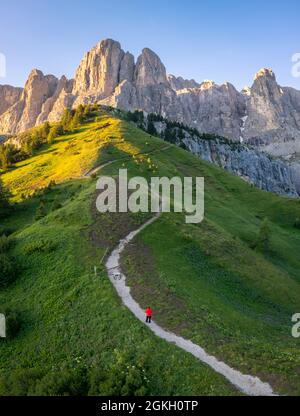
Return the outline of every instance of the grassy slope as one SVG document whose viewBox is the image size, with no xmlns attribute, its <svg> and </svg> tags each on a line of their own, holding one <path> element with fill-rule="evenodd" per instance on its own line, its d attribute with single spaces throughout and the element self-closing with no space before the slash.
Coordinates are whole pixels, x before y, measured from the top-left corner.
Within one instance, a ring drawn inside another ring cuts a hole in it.
<svg viewBox="0 0 300 416">
<path fill-rule="evenodd" d="M 63 151 L 67 144 L 66 137 L 56 139 L 55 143 L 3 176 L 5 183 L 9 185 L 16 201 L 20 200 L 20 192 L 29 194 L 47 184 L 54 174 L 62 182 L 42 195 L 49 214 L 39 222 L 33 219 L 41 196 L 36 195 L 18 204 L 13 215 L 2 224 L 0 228 L 13 230 L 16 241 L 12 254 L 16 256 L 19 267 L 19 279 L 6 290 L 0 290 L 0 308 L 6 306 L 19 311 L 23 321 L 22 330 L 14 340 L 0 342 L 0 375 L 6 376 L 15 368 L 40 368 L 45 372 L 84 365 L 88 368 L 103 365 L 110 368 L 121 353 L 129 363 L 143 363 L 149 381 L 148 390 L 151 394 L 238 394 L 228 382 L 188 354 L 157 338 L 143 325 L 134 318 L 121 303 L 108 279 L 103 266 L 99 264 L 106 248 L 111 248 L 120 233 L 127 233 L 130 228 L 135 228 L 143 220 L 143 216 L 126 216 L 120 219 L 124 227 L 114 227 L 115 219 L 108 215 L 96 216 L 94 211 L 95 181 L 91 179 L 73 180 L 75 160 L 70 163 L 68 153 Z M 84 136 L 89 132 L 89 137 L 98 141 L 101 151 L 90 141 L 84 152 L 90 152 L 85 164 L 81 163 L 81 172 L 85 172 L 97 162 L 137 154 L 145 150 L 149 151 L 165 146 L 158 140 L 142 140 L 138 137 L 124 143 L 123 136 L 132 137 L 133 128 L 103 114 L 99 123 L 85 126 L 83 130 L 68 137 L 76 146 L 75 152 L 83 146 Z M 35 175 L 29 168 L 34 169 L 46 160 L 52 160 L 53 149 L 60 149 L 61 158 L 50 164 L 45 164 L 39 175 Z M 61 209 L 51 212 L 51 206 L 54 199 L 64 204 Z M 121 139 L 112 146 L 108 142 L 116 142 L 115 137 Z M 97 275 L 93 270 L 97 264 Z M 56 166 L 61 166 L 62 170 L 58 171 Z M 65 165 L 70 167 L 68 172 Z"/>
<path fill-rule="evenodd" d="M 192 339 L 239 369 L 257 374 L 281 391 L 299 394 L 299 340 L 291 338 L 291 314 L 296 312 L 300 302 L 299 270 L 300 264 L 298 253 L 300 238 L 299 231 L 293 228 L 294 219 L 300 215 L 300 204 L 256 189 L 220 169 L 201 161 L 183 150 L 173 147 L 149 156 L 139 156 L 105 167 L 103 173 L 116 174 L 119 167 L 127 167 L 132 175 L 162 175 L 205 176 L 206 219 L 201 225 L 186 225 L 181 214 L 167 214 L 146 230 L 126 252 L 123 260 L 134 295 L 145 307 L 149 302 L 156 311 L 156 321 L 176 332 Z M 97 163 L 164 147 L 164 143 L 119 120 L 102 114 L 100 122 L 87 124 L 75 134 L 63 137 L 31 159 L 21 163 L 14 170 L 3 175 L 4 182 L 10 187 L 17 202 L 21 193 L 30 194 L 53 179 L 62 183 L 46 194 L 48 209 L 54 196 L 64 202 L 63 208 L 50 214 L 39 222 L 32 222 L 39 197 L 33 197 L 19 204 L 15 214 L 1 227 L 14 229 L 17 242 L 14 253 L 18 258 L 22 272 L 14 285 L 0 293 L 0 305 L 5 303 L 20 310 L 24 319 L 23 330 L 15 340 L 0 346 L 0 364 L 3 371 L 19 366 L 41 366 L 45 368 L 57 368 L 65 362 L 74 363 L 78 357 L 90 366 L 99 361 L 108 363 L 114 360 L 114 350 L 126 350 L 137 359 L 147 356 L 149 378 L 155 379 L 152 394 L 231 394 L 235 392 L 227 382 L 192 357 L 156 338 L 122 307 L 101 266 L 96 277 L 93 270 L 107 247 L 112 247 L 118 237 L 142 221 L 144 216 L 92 216 L 95 184 L 92 180 L 75 180 Z M 257 234 L 261 219 L 267 215 L 272 223 L 272 251 L 266 256 L 249 249 L 249 244 Z M 29 256 L 30 245 L 38 244 L 40 240 L 46 240 L 50 252 L 35 251 Z"/>
<path fill-rule="evenodd" d="M 299 363 L 299 341 L 291 337 L 291 316 L 299 309 L 300 299 L 299 271 L 300 267 L 299 249 L 300 245 L 300 232 L 293 227 L 294 219 L 299 215 L 300 207 L 299 201 L 287 200 L 256 189 L 225 172 L 199 161 L 179 149 L 173 149 L 156 157 L 160 172 L 168 174 L 204 175 L 206 188 L 205 199 L 205 221 L 199 225 L 185 225 L 181 216 L 165 215 L 155 224 L 138 237 L 136 245 L 128 248 L 123 261 L 135 297 L 145 306 L 151 298 L 152 307 L 157 310 L 156 319 L 164 326 L 186 337 L 191 338 L 227 362 L 244 371 L 259 375 L 270 382 L 279 392 L 299 394 L 300 390 Z M 270 253 L 265 255 L 248 248 L 258 232 L 261 220 L 267 215 L 272 223 L 272 244 Z"/>
</svg>

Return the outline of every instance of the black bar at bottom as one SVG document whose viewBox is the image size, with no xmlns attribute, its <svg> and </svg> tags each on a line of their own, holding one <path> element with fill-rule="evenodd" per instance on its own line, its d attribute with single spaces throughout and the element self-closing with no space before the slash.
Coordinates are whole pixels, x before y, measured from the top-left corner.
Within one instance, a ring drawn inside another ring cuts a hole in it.
<svg viewBox="0 0 300 416">
<path fill-rule="evenodd" d="M 81 414 L 95 416 L 99 416 L 109 414 L 126 415 L 142 413 L 151 414 L 169 413 L 170 415 L 174 413 L 178 414 L 187 412 L 192 415 L 203 415 L 220 410 L 222 413 L 228 410 L 232 414 L 241 414 L 245 409 L 249 412 L 259 409 L 261 410 L 262 406 L 267 406 L 268 410 L 287 411 L 289 406 L 293 405 L 295 406 L 300 405 L 299 397 L 193 397 L 189 396 L 183 397 L 179 396 L 167 397 L 158 396 L 158 397 L 148 396 L 150 397 L 0 397 L 0 416 L 13 413 L 22 415 L 28 412 L 31 416 L 40 415 L 46 412 L 55 416 L 70 414 Z"/>
</svg>

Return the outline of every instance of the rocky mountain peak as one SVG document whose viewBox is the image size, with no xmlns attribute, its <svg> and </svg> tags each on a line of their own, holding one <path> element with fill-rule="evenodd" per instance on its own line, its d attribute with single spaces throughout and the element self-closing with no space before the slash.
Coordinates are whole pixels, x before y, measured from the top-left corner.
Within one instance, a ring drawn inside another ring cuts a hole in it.
<svg viewBox="0 0 300 416">
<path fill-rule="evenodd" d="M 245 96 L 249 96 L 251 93 L 251 88 L 249 86 L 245 86 L 241 91 L 241 93 Z"/>
<path fill-rule="evenodd" d="M 168 74 L 167 77 L 169 83 L 172 89 L 176 91 L 185 89 L 194 88 L 198 88 L 200 84 L 199 84 L 193 79 L 187 80 L 189 79 L 185 79 L 182 77 L 181 76 L 177 77 L 171 74 Z"/>
<path fill-rule="evenodd" d="M 215 82 L 211 80 L 204 80 L 200 85 L 200 90 L 207 90 L 212 88 L 216 86 Z"/>
<path fill-rule="evenodd" d="M 253 145 L 275 156 L 286 157 L 288 161 L 296 160 L 295 175 L 300 190 L 300 165 L 297 161 L 300 153 L 300 91 L 278 85 L 273 70 L 264 67 L 255 75 L 253 85 L 239 92 L 228 82 L 218 85 L 209 79 L 201 83 L 166 74 L 166 69 L 157 54 L 148 48 L 144 48 L 136 63 L 132 54 L 123 50 L 119 42 L 109 39 L 105 39 L 95 45 L 82 59 L 77 69 L 74 80 L 68 80 L 63 76 L 59 81 L 54 75 L 44 75 L 42 71 L 34 69 L 30 74 L 23 90 L 8 86 L 0 86 L 0 133 L 16 133 L 39 124 L 47 120 L 52 122 L 58 120 L 66 107 L 75 107 L 82 103 L 97 103 L 114 106 L 127 110 L 141 109 L 148 113 L 157 113 L 172 120 L 176 120 L 196 128 L 201 132 L 218 134 L 231 140 Z"/>
<path fill-rule="evenodd" d="M 119 83 L 120 83 L 125 80 L 131 82 L 133 81 L 135 64 L 134 60 L 134 56 L 130 53 L 126 52 L 121 62 L 119 74 Z"/>
<path fill-rule="evenodd" d="M 25 130 L 35 125 L 36 121 L 42 110 L 43 105 L 49 97 L 53 96 L 58 84 L 58 79 L 52 75 L 44 75 L 42 71 L 34 68 L 29 75 L 19 100 L 0 116 L 1 131 L 9 133 L 13 133 Z"/>
<path fill-rule="evenodd" d="M 119 73 L 122 60 L 125 54 L 121 48 L 120 43 L 111 39 L 105 39 L 99 43 L 87 53 L 84 56 L 75 74 L 74 88 L 73 92 L 74 94 L 83 93 L 96 93 L 99 98 L 104 98 L 112 93 L 119 82 Z"/>
<path fill-rule="evenodd" d="M 119 42 L 105 38 L 84 55 L 76 72 L 74 80 L 67 80 L 64 76 L 59 80 L 52 75 L 44 75 L 39 69 L 33 69 L 28 78 L 24 90 L 6 86 L 0 86 L 0 133 L 15 133 L 48 120 L 52 122 L 59 119 L 65 107 L 75 107 L 80 104 L 97 102 L 101 104 L 116 106 L 125 110 L 141 109 L 148 113 L 152 112 L 197 128 L 201 132 L 214 133 L 227 137 L 231 140 L 254 144 L 271 154 L 276 156 L 297 158 L 300 153 L 300 91 L 278 85 L 273 70 L 264 67 L 255 75 L 253 85 L 239 92 L 228 81 L 220 86 L 209 80 L 201 83 L 166 74 L 166 69 L 157 54 L 148 48 L 144 48 L 136 63 L 132 54 L 123 50 Z M 299 164 L 299 185 L 300 183 L 300 162 Z"/>
<path fill-rule="evenodd" d="M 276 77 L 273 71 L 269 69 L 263 68 L 256 74 L 254 80 L 253 84 L 251 88 L 251 100 L 253 101 L 253 105 L 259 105 L 261 108 L 264 102 L 264 105 L 269 108 L 273 107 L 277 107 L 276 111 L 281 112 L 281 98 L 283 93 L 283 89 L 277 84 Z M 262 115 L 264 111 L 262 108 Z"/>
<path fill-rule="evenodd" d="M 0 115 L 4 113 L 7 109 L 15 104 L 20 98 L 23 91 L 23 90 L 24 89 L 15 87 L 8 85 L 0 85 Z"/>
<path fill-rule="evenodd" d="M 261 77 L 269 77 L 275 80 L 276 82 L 276 78 L 274 72 L 273 73 L 272 69 L 265 68 L 261 68 L 255 75 L 254 80 L 255 80 Z"/>
<path fill-rule="evenodd" d="M 50 95 L 57 86 L 58 80 L 54 75 L 44 75 L 42 71 L 37 69 L 33 69 L 30 73 L 28 78 L 25 84 L 25 87 L 23 93 L 24 96 L 28 96 L 34 93 L 42 93 L 46 95 Z M 39 92 L 35 90 L 39 87 Z"/>
</svg>

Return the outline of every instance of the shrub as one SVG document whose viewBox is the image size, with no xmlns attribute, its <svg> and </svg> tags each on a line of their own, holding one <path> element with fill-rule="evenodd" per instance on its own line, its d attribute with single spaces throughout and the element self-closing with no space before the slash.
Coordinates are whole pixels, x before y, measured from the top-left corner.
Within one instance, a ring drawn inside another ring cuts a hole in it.
<svg viewBox="0 0 300 416">
<path fill-rule="evenodd" d="M 294 223 L 294 227 L 297 229 L 300 229 L 300 219 L 298 218 L 296 218 Z"/>
<path fill-rule="evenodd" d="M 151 135 L 155 135 L 153 136 L 157 135 L 157 132 L 153 122 L 152 121 L 148 121 L 147 130 L 147 132 Z"/>
<path fill-rule="evenodd" d="M 48 253 L 55 250 L 56 247 L 54 243 L 51 242 L 46 240 L 41 239 L 29 243 L 24 246 L 23 250 L 24 254 L 31 255 L 29 254 L 38 253 Z"/>
<path fill-rule="evenodd" d="M 1 229 L 1 235 L 9 236 L 16 231 L 15 229 L 8 227 L 4 227 L 2 228 Z"/>
<path fill-rule="evenodd" d="M 181 142 L 179 146 L 181 148 L 185 150 L 189 150 L 188 149 L 185 143 L 183 142 Z"/>
<path fill-rule="evenodd" d="M 40 128 L 39 135 L 40 133 L 40 136 L 44 142 L 46 141 L 49 134 L 51 128 L 49 123 L 47 120 Z"/>
<path fill-rule="evenodd" d="M 4 186 L 0 177 L 0 218 L 2 218 L 6 217 L 9 213 L 10 204 L 9 203 L 9 196 L 10 196 L 9 192 Z"/>
<path fill-rule="evenodd" d="M 21 325 L 21 319 L 20 315 L 17 311 L 13 311 L 9 309 L 4 310 L 4 312 L 6 320 L 6 338 L 8 339 L 12 339 L 17 336 L 18 332 L 20 331 Z"/>
<path fill-rule="evenodd" d="M 49 144 L 53 143 L 55 138 L 60 136 L 64 134 L 64 130 L 63 125 L 59 123 L 51 127 L 50 131 L 49 132 L 47 137 L 47 141 Z"/>
<path fill-rule="evenodd" d="M 74 114 L 74 111 L 68 108 L 67 107 L 64 111 L 63 116 L 62 114 L 61 124 L 65 132 L 69 130 L 71 126 L 71 122 Z"/>
<path fill-rule="evenodd" d="M 0 237 L 0 254 L 6 253 L 11 247 L 13 243 L 13 239 L 8 237 L 4 234 L 1 236 Z"/>
<path fill-rule="evenodd" d="M 85 118 L 87 118 L 91 116 L 92 114 L 92 109 L 90 104 L 87 104 L 84 109 L 84 110 L 83 114 Z"/>
<path fill-rule="evenodd" d="M 72 119 L 70 123 L 70 126 L 71 130 L 72 130 L 81 125 L 84 121 L 84 109 L 82 105 L 80 105 L 76 110 Z"/>
<path fill-rule="evenodd" d="M 130 359 L 125 357 L 123 354 L 117 353 L 115 362 L 109 369 L 105 370 L 102 368 L 94 368 L 90 373 L 90 386 L 89 395 L 114 395 L 131 396 L 148 395 L 150 383 L 146 375 L 146 372 L 141 363 L 137 362 L 132 363 Z"/>
<path fill-rule="evenodd" d="M 62 206 L 62 204 L 55 198 L 53 202 L 51 207 L 51 211 L 54 211 L 61 208 Z"/>
<path fill-rule="evenodd" d="M 1 253 L 3 254 L 0 254 L 0 287 L 5 287 L 14 281 L 16 277 L 16 272 L 15 263 L 14 259 L 13 259 L 5 253 Z"/>
<path fill-rule="evenodd" d="M 14 163 L 20 159 L 20 151 L 12 144 L 8 143 L 4 145 L 0 145 L 0 167 L 6 170 Z"/>
<path fill-rule="evenodd" d="M 86 371 L 83 367 L 83 369 L 62 370 L 54 372 L 54 371 L 49 373 L 42 378 L 36 385 L 35 394 L 42 396 L 82 396 L 87 394 L 88 390 L 88 383 Z"/>
<path fill-rule="evenodd" d="M 34 369 L 17 369 L 9 372 L 0 377 L 0 396 L 26 396 L 34 392 L 37 381 L 41 378 L 42 374 L 40 370 Z"/>
<path fill-rule="evenodd" d="M 262 250 L 266 252 L 270 249 L 271 235 L 271 227 L 268 218 L 265 218 L 261 223 L 258 235 L 253 245 L 253 248 L 257 248 Z"/>
<path fill-rule="evenodd" d="M 47 215 L 45 205 L 43 201 L 41 201 L 37 209 L 35 217 L 36 220 L 39 220 Z"/>
</svg>

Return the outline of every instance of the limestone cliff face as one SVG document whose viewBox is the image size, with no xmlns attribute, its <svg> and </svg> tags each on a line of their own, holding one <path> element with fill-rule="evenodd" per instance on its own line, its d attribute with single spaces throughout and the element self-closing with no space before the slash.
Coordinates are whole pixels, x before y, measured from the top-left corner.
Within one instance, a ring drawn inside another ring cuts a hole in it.
<svg viewBox="0 0 300 416">
<path fill-rule="evenodd" d="M 38 125 L 48 120 L 51 121 L 56 121 L 60 117 L 62 112 L 64 108 L 69 107 L 69 102 L 60 101 L 64 94 L 68 94 L 72 91 L 73 83 L 72 81 L 68 81 L 66 77 L 62 75 L 62 77 L 56 84 L 53 94 L 49 96 L 43 104 L 42 103 L 41 111 L 36 120 L 35 124 Z"/>
<path fill-rule="evenodd" d="M 194 80 L 194 79 L 189 80 L 183 79 L 181 76 L 177 77 L 171 74 L 168 74 L 167 77 L 168 80 L 172 89 L 176 91 L 188 88 L 197 88 L 201 85 Z"/>
<path fill-rule="evenodd" d="M 176 92 L 181 103 L 182 109 L 182 122 L 194 127 L 203 132 L 219 134 L 223 136 L 230 137 L 235 141 L 239 141 L 240 137 L 241 119 L 245 111 L 245 101 L 242 95 L 236 90 L 232 84 L 228 83 L 219 86 L 212 81 L 205 81 L 197 88 L 180 90 Z"/>
<path fill-rule="evenodd" d="M 0 121 L 1 131 L 4 133 L 14 133 L 22 131 L 35 125 L 37 120 L 41 113 L 43 106 L 47 99 L 55 93 L 58 83 L 58 79 L 52 75 L 45 75 L 40 71 L 35 69 L 31 72 L 23 90 L 19 100 L 0 116 Z"/>
<path fill-rule="evenodd" d="M 290 167 L 282 161 L 273 159 L 268 155 L 264 153 L 248 147 L 242 144 L 238 144 L 236 148 L 230 144 L 225 142 L 221 139 L 209 140 L 194 140 L 187 137 L 184 141 L 186 146 L 191 152 L 205 160 L 231 172 L 259 188 L 268 191 L 284 196 L 293 197 L 299 197 L 298 191 L 294 182 L 293 173 Z"/>
<path fill-rule="evenodd" d="M 294 138 L 300 138 L 300 92 L 291 88 L 280 87 L 277 83 L 274 73 L 270 70 L 264 69 L 257 73 L 248 98 L 246 101 L 246 113 L 247 119 L 245 123 L 244 138 L 253 142 L 257 137 L 265 144 L 279 142 L 283 140 L 287 141 Z"/>
<path fill-rule="evenodd" d="M 119 43 L 110 39 L 108 39 L 99 43 L 87 53 L 82 60 L 76 72 L 73 93 L 75 95 L 79 95 L 94 94 L 98 96 L 98 99 L 104 98 L 112 94 L 114 90 L 119 83 L 120 79 L 119 78 L 121 63 L 125 54 Z"/>
<path fill-rule="evenodd" d="M 246 99 L 246 104 L 245 121 L 242 135 L 245 143 L 254 146 L 259 150 L 266 152 L 272 156 L 279 157 L 288 163 L 292 168 L 294 180 L 299 191 L 300 189 L 300 160 L 299 156 L 300 150 L 300 92 L 292 88 L 280 87 L 277 83 L 275 75 L 270 69 L 262 69 L 256 75 L 248 96 Z"/>
<path fill-rule="evenodd" d="M 163 115 L 175 118 L 180 115 L 181 107 L 177 97 L 176 93 L 172 88 L 167 77 L 166 70 L 160 59 L 154 52 L 147 48 L 145 47 L 134 65 L 133 55 L 126 53 L 121 62 L 119 77 L 120 82 L 116 87 L 113 93 L 100 100 L 99 103 L 115 106 L 125 110 L 130 110 L 141 109 L 148 113 L 152 112 L 159 113 Z"/>
<path fill-rule="evenodd" d="M 138 87 L 143 87 L 160 84 L 164 84 L 168 82 L 167 77 L 166 70 L 160 59 L 154 52 L 147 48 L 144 48 L 141 55 L 138 57 L 135 69 L 134 78 L 135 85 Z"/>
<path fill-rule="evenodd" d="M 125 80 L 131 82 L 133 81 L 135 65 L 134 57 L 131 53 L 127 52 L 126 52 L 123 57 L 120 64 L 119 76 L 118 77 L 119 83 L 121 83 Z"/>
<path fill-rule="evenodd" d="M 176 144 L 181 147 L 183 144 L 185 148 L 202 159 L 214 164 L 240 177 L 250 183 L 261 189 L 281 195 L 294 198 L 299 197 L 300 193 L 295 185 L 291 167 L 279 160 L 275 160 L 268 155 L 255 149 L 241 143 L 234 143 L 224 138 L 204 139 L 184 128 L 182 128 L 180 136 L 177 134 Z M 166 121 L 153 123 L 160 135 L 166 128 Z"/>
<path fill-rule="evenodd" d="M 12 106 L 20 99 L 22 92 L 22 88 L 18 88 L 7 85 L 0 85 L 0 115 L 4 113 L 8 108 Z"/>
</svg>

